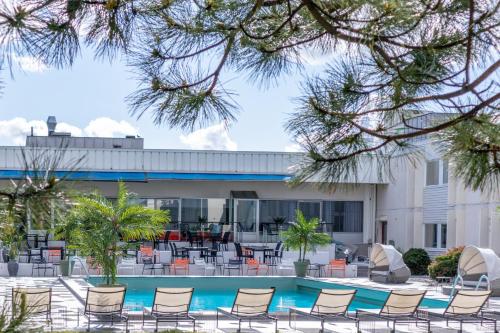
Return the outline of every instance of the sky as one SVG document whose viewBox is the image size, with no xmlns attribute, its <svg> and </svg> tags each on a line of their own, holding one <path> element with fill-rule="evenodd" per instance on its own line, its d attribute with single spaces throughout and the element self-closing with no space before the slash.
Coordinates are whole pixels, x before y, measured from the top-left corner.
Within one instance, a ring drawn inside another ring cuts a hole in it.
<svg viewBox="0 0 500 333">
<path fill-rule="evenodd" d="M 205 128 L 197 128 L 192 132 L 169 128 L 167 125 L 154 125 L 150 114 L 146 114 L 140 119 L 130 115 L 125 99 L 137 86 L 133 73 L 123 62 L 117 61 L 111 63 L 106 60 L 94 60 L 93 54 L 88 50 L 84 50 L 82 54 L 71 68 L 61 70 L 48 68 L 28 57 L 17 58 L 13 78 L 5 68 L 0 74 L 3 87 L 0 91 L 0 145 L 22 145 L 32 126 L 36 135 L 47 135 L 45 121 L 49 115 L 56 116 L 58 123 L 57 131 L 69 131 L 75 136 L 110 136 L 139 135 L 145 139 L 145 148 L 182 149 L 208 149 L 266 151 L 298 151 L 298 147 L 284 129 L 286 121 L 297 106 L 293 99 L 300 95 L 300 84 L 305 78 L 305 73 L 296 73 L 291 76 L 285 76 L 278 82 L 277 86 L 266 89 L 256 86 L 240 75 L 226 75 L 223 79 L 225 88 L 239 94 L 234 98 L 240 106 L 236 121 L 227 128 L 222 124 L 214 123 Z M 305 72 L 310 73 L 323 64 L 322 59 L 309 61 Z"/>
</svg>

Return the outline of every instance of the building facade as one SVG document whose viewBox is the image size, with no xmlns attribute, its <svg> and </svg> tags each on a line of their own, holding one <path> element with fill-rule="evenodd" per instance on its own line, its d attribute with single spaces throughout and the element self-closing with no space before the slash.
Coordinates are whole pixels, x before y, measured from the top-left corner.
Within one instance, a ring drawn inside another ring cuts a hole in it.
<svg viewBox="0 0 500 333">
<path fill-rule="evenodd" d="M 271 225 L 277 217 L 292 222 L 298 208 L 308 217 L 319 217 L 323 230 L 331 234 L 336 242 L 351 244 L 378 242 L 392 244 L 404 251 L 412 247 L 423 248 L 434 255 L 451 247 L 471 244 L 492 248 L 500 254 L 500 203 L 499 192 L 485 193 L 468 189 L 458 180 L 451 176 L 448 164 L 429 144 L 421 143 L 425 152 L 417 163 L 409 163 L 404 159 L 392 167 L 392 177 L 378 175 L 376 166 L 365 163 L 358 175 L 330 192 L 321 191 L 314 179 L 293 189 L 287 184 L 297 166 L 306 157 L 300 153 L 269 152 L 169 150 L 143 149 L 143 138 L 75 138 L 66 133 L 57 133 L 53 122 L 49 128 L 49 135 L 41 137 L 29 136 L 25 147 L 0 147 L 0 187 L 11 179 L 23 176 L 22 151 L 29 151 L 33 154 L 65 150 L 59 173 L 68 173 L 77 190 L 84 192 L 97 190 L 109 198 L 116 197 L 118 180 L 124 181 L 130 190 L 137 194 L 141 204 L 157 209 L 169 210 L 172 221 L 170 228 L 179 229 L 202 221 L 209 224 L 218 223 L 233 231 L 239 240 L 252 242 L 265 241 Z M 78 160 L 77 170 L 69 171 L 71 163 Z"/>
</svg>

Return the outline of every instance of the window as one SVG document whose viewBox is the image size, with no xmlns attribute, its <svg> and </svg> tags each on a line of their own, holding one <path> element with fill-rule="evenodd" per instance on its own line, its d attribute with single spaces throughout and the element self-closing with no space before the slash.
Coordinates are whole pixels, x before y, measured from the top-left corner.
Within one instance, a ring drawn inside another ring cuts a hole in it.
<svg viewBox="0 0 500 333">
<path fill-rule="evenodd" d="M 325 201 L 323 204 L 323 219 L 327 224 L 327 230 L 331 232 L 363 232 L 363 202 L 353 201 Z"/>
<path fill-rule="evenodd" d="M 260 211 L 259 215 L 260 219 L 260 222 L 273 222 L 273 219 L 277 217 L 284 217 L 287 222 L 295 220 L 295 211 L 297 207 L 297 201 L 289 200 L 260 200 Z"/>
<path fill-rule="evenodd" d="M 446 248 L 446 244 L 447 226 L 446 224 L 424 224 L 424 246 L 427 248 Z"/>
<path fill-rule="evenodd" d="M 199 222 L 200 218 L 207 218 L 206 203 L 206 199 L 181 199 L 181 222 L 190 223 Z M 203 205 L 203 201 L 205 201 L 205 205 Z"/>
<path fill-rule="evenodd" d="M 316 218 L 320 218 L 320 209 L 321 203 L 319 202 L 306 201 L 302 201 L 298 203 L 298 209 L 303 213 L 305 218 L 307 219 Z"/>
<path fill-rule="evenodd" d="M 248 200 L 236 199 L 236 215 L 237 219 L 236 220 L 239 224 L 240 230 L 244 232 L 255 232 L 256 228 L 257 212 L 257 200 Z"/>
<path fill-rule="evenodd" d="M 171 222 L 175 223 L 179 222 L 179 216 L 180 200 L 178 199 L 159 199 L 156 204 L 156 208 L 160 210 L 168 210 L 170 214 Z"/>
<path fill-rule="evenodd" d="M 426 184 L 427 186 L 434 185 L 439 185 L 439 160 L 435 160 L 431 161 L 428 161 L 426 165 Z"/>
<path fill-rule="evenodd" d="M 448 182 L 448 162 L 447 160 L 443 160 L 442 163 L 442 182 L 443 184 L 447 184 Z"/>
<path fill-rule="evenodd" d="M 431 160 L 431 161 L 427 161 L 426 166 L 426 186 L 439 185 L 448 184 L 448 160 Z"/>
<path fill-rule="evenodd" d="M 207 214 L 207 218 L 208 222 L 228 222 L 229 218 L 229 200 L 225 199 L 207 199 L 206 202 L 207 210 L 206 208 Z"/>
</svg>

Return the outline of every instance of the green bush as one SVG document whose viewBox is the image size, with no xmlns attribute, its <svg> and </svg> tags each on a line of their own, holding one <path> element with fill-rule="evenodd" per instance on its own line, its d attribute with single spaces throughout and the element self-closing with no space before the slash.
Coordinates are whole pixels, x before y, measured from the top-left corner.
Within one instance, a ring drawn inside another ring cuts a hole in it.
<svg viewBox="0 0 500 333">
<path fill-rule="evenodd" d="M 431 262 L 431 260 L 425 250 L 420 248 L 410 248 L 405 254 L 404 252 L 403 258 L 405 263 L 408 267 L 413 275 L 426 275 L 428 272 L 428 267 Z"/>
<path fill-rule="evenodd" d="M 457 272 L 458 263 L 459 259 L 464 247 L 451 248 L 444 254 L 436 257 L 434 261 L 430 264 L 428 270 L 430 277 L 434 279 L 438 276 L 452 277 L 456 276 Z"/>
</svg>

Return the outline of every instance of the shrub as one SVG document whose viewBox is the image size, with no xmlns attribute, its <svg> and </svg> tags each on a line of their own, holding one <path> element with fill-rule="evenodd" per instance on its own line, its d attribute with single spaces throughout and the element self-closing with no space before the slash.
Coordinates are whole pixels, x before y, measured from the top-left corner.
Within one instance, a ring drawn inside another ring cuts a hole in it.
<svg viewBox="0 0 500 333">
<path fill-rule="evenodd" d="M 428 272 L 428 267 L 431 262 L 431 260 L 425 250 L 420 248 L 410 248 L 403 256 L 404 261 L 410 270 L 413 275 L 426 275 Z"/>
<path fill-rule="evenodd" d="M 458 262 L 464 247 L 451 248 L 444 254 L 436 257 L 434 261 L 430 264 L 428 269 L 430 277 L 434 279 L 438 276 L 454 277 L 457 273 Z"/>
</svg>

